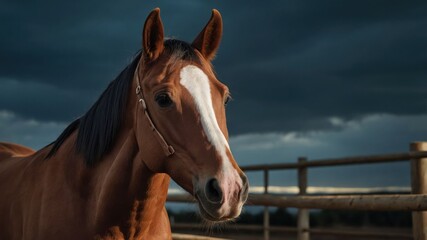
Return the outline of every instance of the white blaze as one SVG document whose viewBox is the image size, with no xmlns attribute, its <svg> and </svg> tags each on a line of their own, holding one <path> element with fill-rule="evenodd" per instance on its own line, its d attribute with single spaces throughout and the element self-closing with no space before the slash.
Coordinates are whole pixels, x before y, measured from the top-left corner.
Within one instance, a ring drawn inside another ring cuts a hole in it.
<svg viewBox="0 0 427 240">
<path fill-rule="evenodd" d="M 193 65 L 188 65 L 181 69 L 180 74 L 180 83 L 186 88 L 193 98 L 197 109 L 200 115 L 202 125 L 209 142 L 213 145 L 223 160 L 223 165 L 227 170 L 227 167 L 231 167 L 226 152 L 229 147 L 228 143 L 218 124 L 213 107 L 209 79 L 207 75 L 199 68 Z"/>
</svg>

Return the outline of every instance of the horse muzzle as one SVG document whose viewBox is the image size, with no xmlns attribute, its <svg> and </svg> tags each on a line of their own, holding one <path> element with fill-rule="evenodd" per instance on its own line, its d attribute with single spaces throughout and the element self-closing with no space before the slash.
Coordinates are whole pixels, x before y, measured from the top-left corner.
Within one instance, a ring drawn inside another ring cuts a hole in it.
<svg viewBox="0 0 427 240">
<path fill-rule="evenodd" d="M 230 178 L 219 179 L 217 178 L 211 178 L 201 184 L 197 184 L 194 193 L 199 205 L 200 214 L 205 220 L 217 222 L 232 220 L 240 215 L 243 205 L 246 201 L 248 196 L 248 181 L 246 175 L 242 174 L 236 181 L 230 181 Z"/>
</svg>

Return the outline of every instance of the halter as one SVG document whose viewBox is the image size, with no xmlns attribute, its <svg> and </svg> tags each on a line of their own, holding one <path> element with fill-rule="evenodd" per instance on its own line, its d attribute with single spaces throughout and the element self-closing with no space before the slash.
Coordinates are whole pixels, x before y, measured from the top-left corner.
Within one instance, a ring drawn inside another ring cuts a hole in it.
<svg viewBox="0 0 427 240">
<path fill-rule="evenodd" d="M 140 84 L 139 73 L 139 63 L 135 71 L 136 81 L 137 86 L 136 89 L 136 93 L 139 98 L 138 101 L 143 109 L 145 115 L 151 127 L 151 129 L 155 134 L 155 135 L 161 146 L 164 152 L 167 157 L 171 156 L 175 151 L 173 147 L 167 143 L 167 142 L 163 136 L 158 130 L 154 124 L 152 120 L 148 111 L 146 103 L 144 99 L 143 92 L 143 90 Z"/>
</svg>

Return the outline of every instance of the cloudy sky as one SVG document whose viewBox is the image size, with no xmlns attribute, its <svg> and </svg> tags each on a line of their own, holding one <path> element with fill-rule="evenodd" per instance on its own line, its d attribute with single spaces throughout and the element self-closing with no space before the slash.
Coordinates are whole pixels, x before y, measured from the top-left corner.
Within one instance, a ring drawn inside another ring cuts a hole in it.
<svg viewBox="0 0 427 240">
<path fill-rule="evenodd" d="M 216 8 L 222 13 L 224 24 L 223 41 L 214 64 L 220 80 L 229 85 L 234 99 L 227 107 L 231 144 L 240 165 L 280 162 L 294 162 L 298 156 L 306 156 L 310 159 L 365 154 L 388 153 L 406 151 L 411 141 L 427 141 L 427 1 L 267 1 L 149 1 L 126 1 L 126 5 L 115 1 L 10 1 L 0 0 L 0 140 L 17 142 L 37 149 L 53 141 L 69 122 L 83 114 L 98 97 L 112 79 L 129 63 L 133 55 L 141 46 L 141 30 L 146 17 L 153 8 L 160 7 L 166 35 L 191 42 L 209 19 L 212 8 Z M 391 186 L 409 186 L 409 169 L 406 163 L 357 167 L 341 167 L 310 170 L 309 185 L 314 186 L 356 187 Z M 295 171 L 271 173 L 274 185 L 296 185 Z M 250 174 L 253 185 L 260 185 L 260 174 Z"/>
</svg>

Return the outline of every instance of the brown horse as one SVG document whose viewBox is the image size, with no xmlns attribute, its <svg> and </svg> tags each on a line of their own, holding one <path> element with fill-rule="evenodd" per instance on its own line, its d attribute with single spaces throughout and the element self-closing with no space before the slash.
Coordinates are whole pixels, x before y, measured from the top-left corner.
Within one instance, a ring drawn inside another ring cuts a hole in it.
<svg viewBox="0 0 427 240">
<path fill-rule="evenodd" d="M 191 45 L 179 40 L 165 39 L 159 9 L 155 9 L 148 17 L 144 25 L 142 51 L 108 87 L 85 115 L 71 123 L 53 143 L 36 152 L 24 147 L 12 144 L 0 144 L 0 239 L 62 239 L 171 239 L 171 233 L 165 204 L 170 177 L 197 199 L 201 216 L 208 221 L 217 222 L 230 220 L 238 216 L 247 197 L 248 183 L 246 177 L 237 165 L 229 148 L 224 106 L 229 96 L 228 88 L 216 78 L 211 63 L 219 45 L 222 32 L 222 20 L 218 11 L 213 10 L 210 20 Z"/>
</svg>

